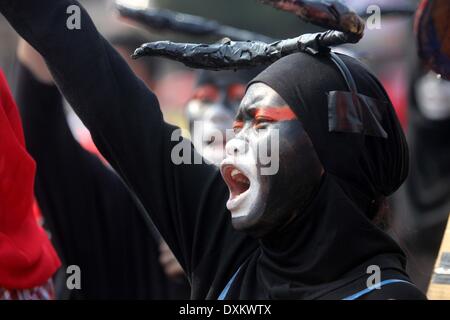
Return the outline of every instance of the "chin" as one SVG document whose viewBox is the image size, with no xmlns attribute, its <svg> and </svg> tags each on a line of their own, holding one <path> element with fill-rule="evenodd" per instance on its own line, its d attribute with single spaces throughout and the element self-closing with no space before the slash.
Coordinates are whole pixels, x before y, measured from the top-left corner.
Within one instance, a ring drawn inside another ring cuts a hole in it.
<svg viewBox="0 0 450 320">
<path fill-rule="evenodd" d="M 235 229 L 239 231 L 248 232 L 258 228 L 260 224 L 260 214 L 258 214 L 259 210 L 254 209 L 258 207 L 258 203 L 250 203 L 247 208 L 241 208 L 229 210 L 231 214 L 232 224 Z"/>
<path fill-rule="evenodd" d="M 243 232 L 255 238 L 261 238 L 268 234 L 272 230 L 271 226 L 266 224 L 261 217 L 262 215 L 258 213 L 251 213 L 247 216 L 235 217 L 234 218 L 232 214 L 232 224 L 234 229 L 238 231 Z"/>
</svg>

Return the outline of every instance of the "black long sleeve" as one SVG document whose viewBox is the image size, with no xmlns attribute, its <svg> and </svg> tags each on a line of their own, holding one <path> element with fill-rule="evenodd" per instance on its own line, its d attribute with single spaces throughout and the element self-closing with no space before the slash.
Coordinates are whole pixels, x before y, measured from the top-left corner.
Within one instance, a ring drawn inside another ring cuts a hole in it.
<svg viewBox="0 0 450 320">
<path fill-rule="evenodd" d="M 214 166 L 187 164 L 175 165 L 171 158 L 172 151 L 179 142 L 171 139 L 174 128 L 164 122 L 156 97 L 132 72 L 120 56 L 98 32 L 86 12 L 81 9 L 81 30 L 66 29 L 67 9 L 71 4 L 81 7 L 77 1 L 61 0 L 0 0 L 0 11 L 20 34 L 25 39 L 43 55 L 59 87 L 84 123 L 88 127 L 99 150 L 120 175 L 131 190 L 138 198 L 191 279 L 193 298 L 216 298 L 234 271 L 257 246 L 257 242 L 233 230 L 230 216 L 224 206 L 229 193 L 217 170 Z M 183 141 L 187 148 L 193 153 L 193 149 L 189 141 Z"/>
<path fill-rule="evenodd" d="M 68 126 L 62 104 L 62 98 L 56 86 L 41 83 L 23 66 L 19 65 L 17 89 L 17 100 L 21 110 L 27 147 L 37 163 L 37 175 L 35 183 L 36 193 L 41 210 L 52 236 L 52 240 L 66 265 L 79 265 L 82 272 L 82 288 L 73 292 L 72 298 L 95 299 L 169 299 L 172 283 L 165 275 L 159 262 L 159 254 L 158 241 L 153 236 L 140 213 L 134 200 L 116 174 L 105 166 L 96 156 L 83 149 L 74 138 Z"/>
</svg>

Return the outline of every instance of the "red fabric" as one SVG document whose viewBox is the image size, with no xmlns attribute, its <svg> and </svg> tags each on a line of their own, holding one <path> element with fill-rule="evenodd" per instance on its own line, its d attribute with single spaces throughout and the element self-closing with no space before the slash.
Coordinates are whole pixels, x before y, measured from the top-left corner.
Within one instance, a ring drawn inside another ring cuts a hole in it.
<svg viewBox="0 0 450 320">
<path fill-rule="evenodd" d="M 44 285 L 60 266 L 60 261 L 44 230 L 37 223 L 35 213 L 36 208 L 34 194 L 34 179 L 36 166 L 34 161 L 25 149 L 24 136 L 18 111 L 7 84 L 5 76 L 0 69 L 0 287 L 8 289 L 26 289 Z"/>
<path fill-rule="evenodd" d="M 398 70 L 390 73 L 390 75 L 381 75 L 380 79 L 393 105 L 396 112 L 397 116 L 404 131 L 406 131 L 407 127 L 408 119 L 408 99 L 407 94 L 406 81 L 401 74 L 402 72 Z"/>
</svg>

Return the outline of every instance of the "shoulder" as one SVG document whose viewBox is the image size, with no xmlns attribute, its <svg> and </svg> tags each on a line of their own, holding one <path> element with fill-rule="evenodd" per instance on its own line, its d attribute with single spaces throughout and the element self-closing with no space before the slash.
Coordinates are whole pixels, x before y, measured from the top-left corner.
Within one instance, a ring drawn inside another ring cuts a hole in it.
<svg viewBox="0 0 450 320">
<path fill-rule="evenodd" d="M 413 284 L 404 282 L 398 282 L 384 285 L 379 289 L 375 289 L 362 298 L 361 296 L 361 300 L 427 300 L 426 296 Z"/>
</svg>

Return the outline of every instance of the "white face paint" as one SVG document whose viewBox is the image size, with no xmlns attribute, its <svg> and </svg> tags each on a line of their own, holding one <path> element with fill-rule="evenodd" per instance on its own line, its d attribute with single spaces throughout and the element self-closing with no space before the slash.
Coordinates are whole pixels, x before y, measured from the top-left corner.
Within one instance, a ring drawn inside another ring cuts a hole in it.
<svg viewBox="0 0 450 320">
<path fill-rule="evenodd" d="M 193 144 L 196 149 L 203 157 L 207 162 L 219 166 L 225 155 L 226 134 L 226 130 L 231 128 L 233 121 L 233 115 L 220 105 L 216 106 L 213 105 L 208 107 L 202 116 L 200 120 L 194 120 L 191 135 Z M 189 105 L 191 107 L 198 103 L 195 101 Z"/>
<path fill-rule="evenodd" d="M 258 178 L 257 159 L 258 153 L 251 144 L 247 144 L 244 140 L 237 138 L 233 138 L 226 144 L 226 157 L 222 162 L 220 166 L 222 175 L 229 186 L 230 190 L 230 196 L 226 205 L 233 218 L 246 217 L 251 211 L 251 209 L 255 207 L 260 196 L 260 183 Z"/>
<path fill-rule="evenodd" d="M 450 117 L 450 82 L 443 79 L 439 78 L 437 74 L 431 71 L 417 81 L 416 88 L 416 95 L 419 108 L 425 117 L 432 120 L 442 120 Z"/>
<path fill-rule="evenodd" d="M 245 91 L 245 81 L 231 72 L 232 77 L 230 80 L 230 75 L 223 77 L 216 75 L 212 79 L 196 88 L 193 97 L 187 104 L 187 114 L 191 131 L 191 138 L 195 148 L 203 157 L 209 163 L 219 166 L 225 156 L 226 130 L 231 129 L 237 109 Z"/>
<path fill-rule="evenodd" d="M 233 138 L 228 140 L 225 148 L 226 156 L 220 165 L 220 170 L 222 175 L 230 189 L 230 197 L 227 203 L 227 208 L 231 213 L 232 218 L 238 218 L 248 216 L 256 206 L 261 198 L 261 184 L 259 178 L 261 173 L 261 169 L 258 165 L 261 156 L 258 141 L 268 141 L 271 136 L 276 129 L 254 131 L 253 129 L 245 138 L 233 135 Z"/>
</svg>

